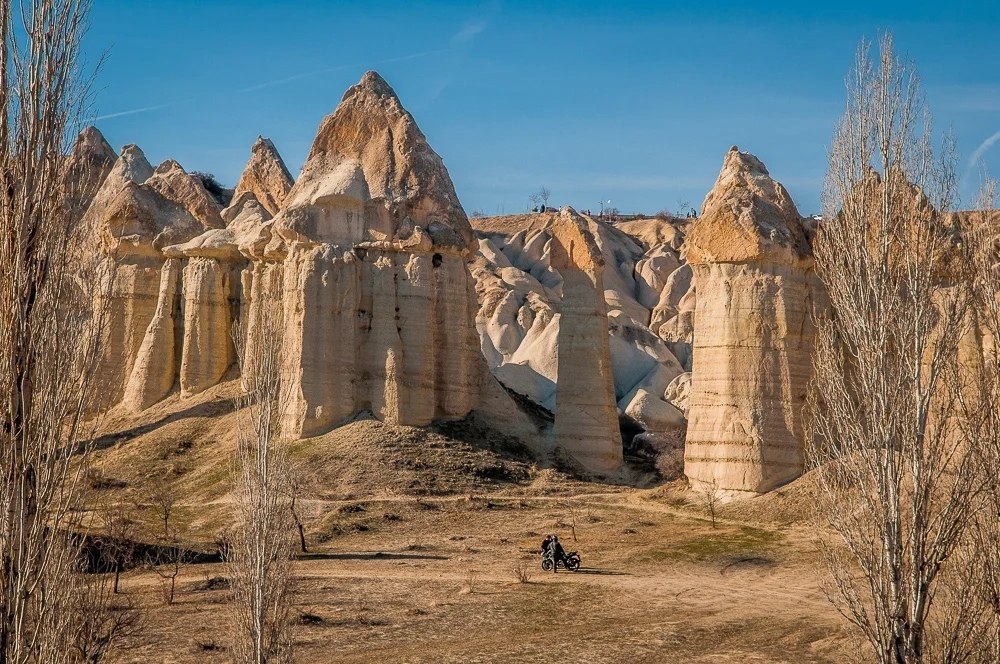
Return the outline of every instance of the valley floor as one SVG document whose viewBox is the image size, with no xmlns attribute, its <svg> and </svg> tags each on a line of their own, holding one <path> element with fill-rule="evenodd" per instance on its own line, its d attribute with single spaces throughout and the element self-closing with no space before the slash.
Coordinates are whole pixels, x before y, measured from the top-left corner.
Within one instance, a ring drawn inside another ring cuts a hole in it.
<svg viewBox="0 0 1000 664">
<path fill-rule="evenodd" d="M 663 490 L 610 489 L 596 484 L 572 495 L 531 494 L 530 489 L 476 495 L 319 501 L 311 506 L 322 517 L 319 542 L 295 564 L 295 661 L 320 663 L 349 662 L 838 662 L 853 658 L 859 647 L 821 588 L 824 575 L 811 530 L 804 525 L 765 519 L 738 504 L 728 506 L 714 529 L 699 504 L 686 504 L 680 494 Z M 175 604 L 167 607 L 160 597 L 156 574 L 133 572 L 123 580 L 124 592 L 139 595 L 149 614 L 142 636 L 119 662 L 227 662 L 229 616 L 225 589 L 203 590 L 208 579 L 227 574 L 222 564 L 190 565 L 184 570 Z M 536 550 L 545 532 L 557 532 L 568 550 L 579 550 L 584 566 L 578 573 L 543 573 Z M 518 582 L 515 567 L 530 571 L 528 583 Z"/>
</svg>

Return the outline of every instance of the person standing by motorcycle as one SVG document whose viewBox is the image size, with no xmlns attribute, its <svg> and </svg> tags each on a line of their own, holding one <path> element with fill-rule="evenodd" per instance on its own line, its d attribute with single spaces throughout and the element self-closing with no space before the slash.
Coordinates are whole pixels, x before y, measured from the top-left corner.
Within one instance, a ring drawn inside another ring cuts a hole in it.
<svg viewBox="0 0 1000 664">
<path fill-rule="evenodd" d="M 542 556 L 545 556 L 549 551 L 553 535 L 548 533 L 543 540 L 541 544 L 540 549 Z"/>
<path fill-rule="evenodd" d="M 552 572 L 556 574 L 560 561 L 565 565 L 566 558 L 565 557 L 565 552 L 558 539 L 558 536 L 552 534 L 552 539 L 550 543 L 549 548 L 552 560 Z"/>
</svg>

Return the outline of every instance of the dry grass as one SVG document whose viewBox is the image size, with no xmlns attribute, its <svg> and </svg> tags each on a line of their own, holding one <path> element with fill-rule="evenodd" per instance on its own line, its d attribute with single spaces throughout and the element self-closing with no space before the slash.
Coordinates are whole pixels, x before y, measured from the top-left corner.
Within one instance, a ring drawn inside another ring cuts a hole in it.
<svg viewBox="0 0 1000 664">
<path fill-rule="evenodd" d="M 528 567 L 523 563 L 514 563 L 511 567 L 511 574 L 516 583 L 525 584 L 529 583 L 531 578 L 531 573 Z"/>
<path fill-rule="evenodd" d="M 496 453 L 436 434 L 392 447 L 391 435 L 401 429 L 364 421 L 316 441 L 322 453 L 303 448 L 298 453 L 325 485 L 314 484 L 301 503 L 310 542 L 310 552 L 293 563 L 295 582 L 293 633 L 296 661 L 306 664 L 384 661 L 433 662 L 549 662 L 554 647 L 563 659 L 580 662 L 845 661 L 855 644 L 821 591 L 812 529 L 791 517 L 809 497 L 792 484 L 779 497 L 721 505 L 717 529 L 712 529 L 696 496 L 678 482 L 663 489 L 639 490 L 576 481 L 550 469 L 526 469 L 526 479 L 483 484 L 473 470 L 496 462 Z M 102 499 L 129 499 L 160 464 L 158 444 L 186 438 L 195 442 L 184 456 L 194 464 L 176 484 L 185 494 L 169 519 L 187 542 L 209 547 L 226 522 L 225 476 L 212 474 L 226 462 L 225 413 L 205 414 L 220 395 L 219 388 L 201 401 L 149 414 L 149 424 L 170 419 L 102 451 L 106 475 L 127 480 L 127 488 L 102 490 Z M 179 574 L 175 602 L 168 606 L 158 599 L 158 577 L 152 571 L 129 571 L 121 580 L 124 593 L 139 600 L 148 615 L 147 628 L 136 648 L 119 656 L 118 662 L 222 663 L 229 660 L 228 591 L 212 578 L 226 574 L 220 564 L 187 565 Z M 572 543 L 584 559 L 581 573 L 541 574 L 538 546 L 544 533 L 556 532 L 568 544 L 575 516 L 578 542 Z M 468 466 L 442 465 L 417 481 L 407 457 L 430 458 L 418 440 L 440 446 L 435 453 L 446 454 L 452 445 Z M 373 476 L 373 491 L 362 492 L 359 473 L 366 470 Z M 151 512 L 140 515 L 146 528 L 163 530 Z M 355 446 L 360 472 L 347 463 Z M 192 409 L 193 414 L 171 420 L 172 414 Z"/>
</svg>

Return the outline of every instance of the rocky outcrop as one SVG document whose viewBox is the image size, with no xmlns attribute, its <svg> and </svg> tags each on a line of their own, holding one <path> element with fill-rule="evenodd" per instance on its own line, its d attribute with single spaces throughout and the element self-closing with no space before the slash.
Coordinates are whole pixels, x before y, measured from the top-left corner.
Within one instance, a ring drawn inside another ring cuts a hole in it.
<svg viewBox="0 0 1000 664">
<path fill-rule="evenodd" d="M 552 263 L 554 226 L 563 218 L 561 213 L 536 214 L 476 219 L 472 221 L 479 240 L 479 252 L 472 264 L 480 305 L 477 321 L 483 353 L 492 372 L 504 386 L 549 410 L 555 409 L 562 324 L 560 313 L 565 292 L 564 276 Z M 578 214 L 603 262 L 602 278 L 607 314 L 606 326 L 617 410 L 648 431 L 683 430 L 684 416 L 666 399 L 666 386 L 684 370 L 667 345 L 648 326 L 650 311 L 638 301 L 644 288 L 653 289 L 670 282 L 670 276 L 682 268 L 677 252 L 683 236 L 668 221 L 644 220 L 615 227 Z"/>
<path fill-rule="evenodd" d="M 551 265 L 562 276 L 562 297 L 557 345 L 558 368 L 553 435 L 556 450 L 561 450 L 586 470 L 599 473 L 613 473 L 621 467 L 623 456 L 607 332 L 607 315 L 602 276 L 605 263 L 585 219 L 569 207 L 560 212 L 552 227 Z"/>
<path fill-rule="evenodd" d="M 804 436 L 801 411 L 809 379 L 812 338 L 810 315 L 815 283 L 810 247 L 798 212 L 784 188 L 772 179 L 758 158 L 734 148 L 727 153 L 719 178 L 703 204 L 701 217 L 688 229 L 684 252 L 692 270 L 692 287 L 697 293 L 693 327 L 693 369 L 688 406 L 688 425 L 685 452 L 685 472 L 694 484 L 715 482 L 723 490 L 763 493 L 791 480 L 802 473 Z"/>
<path fill-rule="evenodd" d="M 301 175 L 273 223 L 275 234 L 289 249 L 283 264 L 285 334 L 283 360 L 292 398 L 282 429 L 291 436 L 306 436 L 327 430 L 351 414 L 367 409 L 386 422 L 424 426 L 436 419 L 464 417 L 477 403 L 482 365 L 474 325 L 474 285 L 465 262 L 472 250 L 472 232 L 444 165 L 385 81 L 371 71 L 346 93 L 336 112 L 323 121 Z"/>
<path fill-rule="evenodd" d="M 90 125 L 80 133 L 74 143 L 63 171 L 63 187 L 70 199 L 72 208 L 79 214 L 83 214 L 89 206 L 97 192 L 117 161 L 118 156 L 98 129 Z"/>
<path fill-rule="evenodd" d="M 442 251 L 468 256 L 474 245 L 472 231 L 441 158 L 431 148 L 409 113 L 403 108 L 393 90 L 376 72 L 367 72 L 358 84 L 349 88 L 335 113 L 323 120 L 301 174 L 275 223 L 279 234 L 288 242 L 349 246 L 360 243 L 380 243 L 390 250 Z"/>
<path fill-rule="evenodd" d="M 96 196 L 87 217 L 101 230 L 101 248 L 118 266 L 115 288 L 111 347 L 120 352 L 104 371 L 112 403 L 122 398 L 125 409 L 142 410 L 178 388 L 183 399 L 224 381 L 235 363 L 237 346 L 259 350 L 262 339 L 277 346 L 288 396 L 281 433 L 292 438 L 322 433 L 364 409 L 391 423 L 418 425 L 466 416 L 477 403 L 480 387 L 491 389 L 490 407 L 496 410 L 506 397 L 487 381 L 475 329 L 475 289 L 465 261 L 473 252 L 472 232 L 443 163 L 383 79 L 369 71 L 322 124 L 299 181 L 294 185 L 272 143 L 264 138 L 257 141 L 229 206 L 223 210 L 201 182 L 169 160 L 152 172 L 138 148 L 127 147 Z M 239 370 L 250 376 L 260 358 L 244 352 Z"/>
<path fill-rule="evenodd" d="M 242 174 L 233 194 L 233 202 L 237 201 L 245 194 L 249 194 L 272 216 L 280 210 L 285 199 L 294 182 L 292 177 L 272 142 L 267 138 L 259 137 L 252 148 L 252 155 Z"/>
<path fill-rule="evenodd" d="M 222 227 L 223 223 L 218 206 L 202 185 L 200 180 L 185 173 L 176 162 L 167 161 L 154 170 L 136 146 L 126 146 L 94 197 L 82 222 L 95 230 L 96 249 L 107 256 L 103 281 L 94 299 L 106 322 L 103 327 L 105 337 L 97 369 L 98 379 L 103 388 L 100 395 L 105 405 L 120 402 L 133 373 L 149 327 L 158 313 L 170 308 L 166 303 L 160 306 L 161 274 L 166 258 L 162 250 L 172 242 L 186 241 L 210 228 Z M 132 388 L 130 402 L 149 401 L 148 393 L 137 385 Z M 138 369 L 141 374 L 149 370 L 149 364 L 145 356 Z M 147 347 L 147 352 L 156 354 L 160 349 Z"/>
</svg>

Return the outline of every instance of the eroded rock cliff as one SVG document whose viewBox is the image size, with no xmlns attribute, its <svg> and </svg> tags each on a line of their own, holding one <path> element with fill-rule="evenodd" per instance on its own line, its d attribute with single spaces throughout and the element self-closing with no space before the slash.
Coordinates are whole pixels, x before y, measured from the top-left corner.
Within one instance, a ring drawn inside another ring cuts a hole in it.
<svg viewBox="0 0 1000 664">
<path fill-rule="evenodd" d="M 474 250 L 472 231 L 444 165 L 385 81 L 372 71 L 348 91 L 335 112 L 324 120 L 298 182 L 293 183 L 272 142 L 258 138 L 229 206 L 222 210 L 200 181 L 169 160 L 153 171 L 137 147 L 126 148 L 95 197 L 87 216 L 100 230 L 101 249 L 115 260 L 111 350 L 103 368 L 108 400 L 133 411 L 142 410 L 176 390 L 185 399 L 225 380 L 237 359 L 237 347 L 266 330 L 280 329 L 280 360 L 289 398 L 281 426 L 284 436 L 299 437 L 321 433 L 365 409 L 386 422 L 414 425 L 465 417 L 476 404 L 487 373 L 478 346 L 474 282 L 465 263 Z M 252 372 L 258 358 L 243 356 L 240 372 Z M 503 402 L 501 394 L 492 389 L 490 403 Z M 264 318 L 277 316 L 279 325 L 263 325 Z"/>
<path fill-rule="evenodd" d="M 727 153 L 719 178 L 703 204 L 701 217 L 688 230 L 684 252 L 691 267 L 696 299 L 693 327 L 693 368 L 688 405 L 688 425 L 685 452 L 685 473 L 697 485 L 715 482 L 722 490 L 766 492 L 799 476 L 803 468 L 803 440 L 802 408 L 808 384 L 813 333 L 810 316 L 816 286 L 810 248 L 799 213 L 784 188 L 772 178 L 759 159 L 734 147 Z"/>
</svg>

